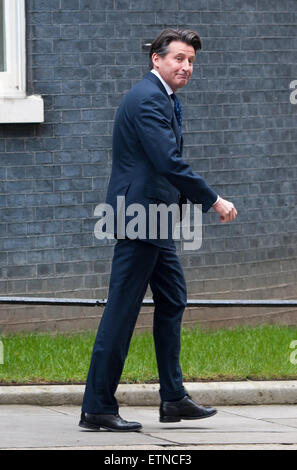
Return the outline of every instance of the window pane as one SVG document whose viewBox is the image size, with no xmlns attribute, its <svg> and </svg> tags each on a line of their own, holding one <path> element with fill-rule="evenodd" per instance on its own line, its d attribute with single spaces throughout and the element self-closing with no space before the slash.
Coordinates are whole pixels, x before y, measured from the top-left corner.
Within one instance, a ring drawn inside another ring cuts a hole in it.
<svg viewBox="0 0 297 470">
<path fill-rule="evenodd" d="M 2 72 L 6 70 L 6 63 L 5 44 L 5 28 L 4 7 L 4 0 L 0 0 L 0 72 Z"/>
</svg>

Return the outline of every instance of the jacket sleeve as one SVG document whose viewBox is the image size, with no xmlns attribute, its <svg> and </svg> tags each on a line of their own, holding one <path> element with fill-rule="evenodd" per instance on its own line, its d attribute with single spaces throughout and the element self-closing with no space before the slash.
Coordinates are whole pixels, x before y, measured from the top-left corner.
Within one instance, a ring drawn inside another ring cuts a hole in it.
<svg viewBox="0 0 297 470">
<path fill-rule="evenodd" d="M 202 204 L 202 211 L 207 212 L 217 199 L 217 193 L 211 189 L 202 177 L 191 169 L 190 165 L 183 160 L 178 149 L 174 132 L 171 125 L 172 113 L 168 99 L 163 93 L 159 93 L 154 96 L 140 100 L 134 111 L 134 124 L 137 135 L 144 149 L 145 153 L 150 160 L 157 172 L 162 175 L 184 195 L 193 203 Z"/>
</svg>

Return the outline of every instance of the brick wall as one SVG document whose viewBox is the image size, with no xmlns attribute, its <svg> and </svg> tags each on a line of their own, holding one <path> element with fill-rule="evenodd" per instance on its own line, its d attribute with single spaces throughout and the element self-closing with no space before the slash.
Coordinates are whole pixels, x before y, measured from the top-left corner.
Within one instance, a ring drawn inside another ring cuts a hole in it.
<svg viewBox="0 0 297 470">
<path fill-rule="evenodd" d="M 147 50 L 142 46 L 151 40 L 165 27 L 184 27 L 196 29 L 203 39 L 203 51 L 197 55 L 195 72 L 188 86 L 179 93 L 184 109 L 184 156 L 218 193 L 234 202 L 240 214 L 233 224 L 222 225 L 213 211 L 203 216 L 203 246 L 197 253 L 181 253 L 190 298 L 297 298 L 297 245 L 296 204 L 297 188 L 296 143 L 297 105 L 290 104 L 290 82 L 297 78 L 297 17 L 295 0 L 112 0 L 27 0 L 27 73 L 29 93 L 42 94 L 45 102 L 45 124 L 0 125 L 0 295 L 17 295 L 98 298 L 107 297 L 113 242 L 97 241 L 93 235 L 95 206 L 104 200 L 111 164 L 111 135 L 115 111 L 123 95 L 147 70 Z M 99 312 L 95 309 L 1 306 L 1 332 L 19 329 L 72 329 L 97 326 Z M 284 309 L 211 309 L 188 310 L 184 318 L 185 324 L 197 322 L 205 326 L 231 326 L 235 324 L 267 322 L 296 323 L 296 310 Z M 151 309 L 143 309 L 137 327 L 151 326 Z"/>
</svg>

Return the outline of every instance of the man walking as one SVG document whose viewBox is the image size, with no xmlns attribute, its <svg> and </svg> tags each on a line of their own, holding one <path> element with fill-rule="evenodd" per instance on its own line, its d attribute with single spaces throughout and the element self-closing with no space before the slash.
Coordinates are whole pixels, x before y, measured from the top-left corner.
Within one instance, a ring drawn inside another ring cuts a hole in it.
<svg viewBox="0 0 297 470">
<path fill-rule="evenodd" d="M 83 402 L 80 426 L 89 429 L 97 430 L 101 428 L 112 431 L 137 431 L 141 429 L 141 423 L 124 421 L 120 416 L 115 394 L 120 379 L 131 338 L 147 287 L 151 287 L 155 306 L 153 331 L 160 384 L 160 422 L 176 422 L 182 419 L 200 419 L 214 415 L 217 409 L 203 407 L 194 402 L 183 387 L 181 367 L 179 363 L 181 322 L 187 299 L 186 284 L 170 229 L 166 240 L 158 235 L 155 239 L 124 237 L 115 230 L 117 241 L 114 251 L 107 304 L 101 320 L 94 346 Z M 221 222 L 230 222 L 235 219 L 237 212 L 233 204 L 220 197 L 182 158 L 183 139 L 182 134 L 182 108 L 175 92 L 186 85 L 191 77 L 197 50 L 202 48 L 198 33 L 192 31 L 165 29 L 153 42 L 150 51 L 151 71 L 125 95 L 120 105 L 115 118 L 113 137 L 113 155 L 112 172 L 108 189 L 106 202 L 114 208 L 116 228 L 119 211 L 117 205 L 118 197 L 122 195 L 127 205 L 135 203 L 142 204 L 148 213 L 151 203 L 181 204 L 188 199 L 193 203 L 201 204 L 203 212 L 207 212 L 211 207 L 219 214 Z M 125 217 L 124 225 L 129 221 Z"/>
</svg>

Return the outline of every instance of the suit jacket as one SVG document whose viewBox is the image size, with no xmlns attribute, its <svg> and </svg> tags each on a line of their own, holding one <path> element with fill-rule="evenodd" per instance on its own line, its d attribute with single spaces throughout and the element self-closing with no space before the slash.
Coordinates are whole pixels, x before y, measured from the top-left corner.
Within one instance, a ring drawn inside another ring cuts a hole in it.
<svg viewBox="0 0 297 470">
<path fill-rule="evenodd" d="M 149 212 L 148 208 L 151 203 L 159 204 L 164 203 L 168 206 L 173 203 L 178 204 L 185 203 L 188 198 L 192 203 L 202 204 L 202 211 L 207 212 L 217 198 L 217 194 L 208 185 L 182 158 L 182 148 L 183 144 L 170 97 L 158 77 L 149 71 L 140 82 L 133 86 L 123 99 L 117 111 L 114 124 L 113 143 L 112 170 L 107 192 L 106 203 L 112 205 L 114 212 L 114 233 L 118 239 L 117 227 L 119 217 L 124 218 L 121 222 L 126 226 L 134 217 L 120 214 L 117 197 L 125 196 L 125 205 L 124 210 L 131 204 L 142 204 L 146 210 L 146 216 Z M 158 232 L 155 240 L 149 239 L 148 216 L 146 219 L 145 240 L 163 247 L 172 245 L 171 226 L 169 222 L 169 231 L 167 240 L 162 238 Z M 142 235 L 136 237 L 142 239 Z"/>
</svg>

